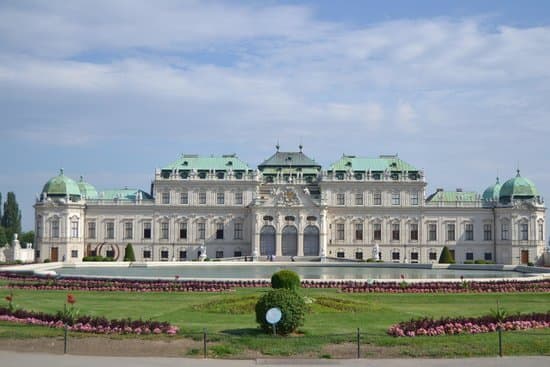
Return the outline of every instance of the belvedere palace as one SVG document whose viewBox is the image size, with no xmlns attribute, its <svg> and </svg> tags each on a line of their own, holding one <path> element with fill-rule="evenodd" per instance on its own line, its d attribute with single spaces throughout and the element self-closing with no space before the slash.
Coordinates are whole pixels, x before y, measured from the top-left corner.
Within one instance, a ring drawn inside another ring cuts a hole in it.
<svg viewBox="0 0 550 367">
<path fill-rule="evenodd" d="M 501 184 L 498 179 L 481 194 L 461 190 L 447 191 L 440 189 L 427 195 L 424 172 L 395 156 L 385 155 L 375 158 L 345 155 L 327 168 L 323 168 L 300 149 L 296 152 L 281 152 L 278 145 L 276 152 L 255 168 L 249 166 L 235 155 L 207 156 L 184 154 L 171 164 L 156 170 L 150 193 L 139 189 L 98 189 L 81 178 L 77 182 L 61 172 L 46 183 L 35 204 L 37 260 L 79 262 L 85 256 L 103 256 L 122 261 L 126 245 L 132 243 L 137 261 L 185 261 L 228 258 L 242 258 L 256 261 L 274 259 L 283 261 L 340 258 L 354 261 L 372 259 L 388 262 L 415 263 L 436 263 L 444 246 L 449 248 L 457 263 L 484 261 L 505 264 L 538 263 L 545 248 L 545 208 L 542 198 L 533 183 L 519 173 Z"/>
</svg>

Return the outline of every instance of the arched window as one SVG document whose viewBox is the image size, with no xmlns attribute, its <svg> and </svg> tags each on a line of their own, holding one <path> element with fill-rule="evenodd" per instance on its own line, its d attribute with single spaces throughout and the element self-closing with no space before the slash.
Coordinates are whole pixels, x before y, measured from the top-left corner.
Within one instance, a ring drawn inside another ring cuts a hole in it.
<svg viewBox="0 0 550 367">
<path fill-rule="evenodd" d="M 310 225 L 304 229 L 304 256 L 319 256 L 319 231 L 317 227 Z"/>
<path fill-rule="evenodd" d="M 292 226 L 287 226 L 283 228 L 282 235 L 282 256 L 297 256 L 297 231 L 296 227 Z"/>
<path fill-rule="evenodd" d="M 275 255 L 275 228 L 272 226 L 265 226 L 261 229 L 260 236 L 260 255 L 265 256 Z"/>
</svg>

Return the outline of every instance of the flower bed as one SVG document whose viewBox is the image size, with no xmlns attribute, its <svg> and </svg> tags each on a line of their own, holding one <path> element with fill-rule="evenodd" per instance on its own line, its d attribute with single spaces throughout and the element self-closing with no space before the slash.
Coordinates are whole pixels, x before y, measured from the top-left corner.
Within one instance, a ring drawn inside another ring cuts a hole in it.
<svg viewBox="0 0 550 367">
<path fill-rule="evenodd" d="M 7 308 L 0 307 L 0 321 L 5 321 L 24 324 L 45 326 L 55 328 L 64 328 L 66 324 L 69 331 L 73 331 L 100 334 L 159 334 L 174 335 L 178 332 L 179 328 L 168 323 L 164 322 L 123 319 L 117 319 L 109 320 L 103 317 L 81 316 L 71 320 L 63 319 L 63 316 L 59 314 L 54 315 L 45 313 L 29 311 L 20 309 L 11 311 Z"/>
<path fill-rule="evenodd" d="M 396 337 L 435 336 L 440 335 L 473 334 L 484 333 L 497 331 L 499 327 L 504 331 L 546 328 L 550 328 L 550 312 L 545 313 L 518 314 L 504 317 L 499 321 L 496 316 L 486 316 L 475 318 L 444 318 L 437 320 L 426 318 L 412 320 L 393 325 L 387 330 L 388 334 Z"/>
</svg>

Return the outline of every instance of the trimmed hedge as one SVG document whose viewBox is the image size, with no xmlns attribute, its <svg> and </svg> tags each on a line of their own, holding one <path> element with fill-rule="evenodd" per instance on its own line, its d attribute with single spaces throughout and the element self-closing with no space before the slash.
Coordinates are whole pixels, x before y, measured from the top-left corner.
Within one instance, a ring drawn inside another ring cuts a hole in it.
<svg viewBox="0 0 550 367">
<path fill-rule="evenodd" d="M 455 262 L 451 255 L 451 254 L 447 246 L 444 246 L 441 253 L 439 260 L 439 263 L 442 264 L 454 264 Z"/>
<path fill-rule="evenodd" d="M 301 285 L 301 281 L 299 275 L 293 271 L 287 270 L 281 270 L 281 271 L 274 273 L 271 278 L 271 282 L 272 288 L 276 289 L 280 289 L 282 288 L 286 289 L 295 290 L 299 289 Z"/>
<path fill-rule="evenodd" d="M 134 252 L 133 247 L 130 243 L 128 243 L 125 249 L 124 259 L 123 261 L 135 262 L 136 261 Z"/>
<path fill-rule="evenodd" d="M 304 324 L 304 320 L 307 307 L 303 298 L 294 291 L 289 289 L 282 288 L 272 290 L 260 298 L 255 307 L 256 320 L 262 330 L 268 333 L 272 333 L 272 325 L 267 322 L 265 318 L 267 311 L 272 308 L 276 307 L 280 309 L 282 314 L 282 318 L 276 325 L 276 332 L 280 335 L 288 335 Z"/>
</svg>

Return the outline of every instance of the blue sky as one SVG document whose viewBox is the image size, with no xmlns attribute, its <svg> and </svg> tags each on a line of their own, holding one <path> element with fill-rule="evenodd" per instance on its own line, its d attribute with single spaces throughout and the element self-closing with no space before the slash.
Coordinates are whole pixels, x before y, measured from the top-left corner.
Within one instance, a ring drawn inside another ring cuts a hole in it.
<svg viewBox="0 0 550 367">
<path fill-rule="evenodd" d="M 550 173 L 548 169 L 550 121 L 550 3 L 546 1 L 378 1 L 96 1 L 4 1 L 0 3 L 0 121 L 2 129 L 0 192 L 15 191 L 23 213 L 24 230 L 33 228 L 33 201 L 43 184 L 63 166 L 66 174 L 76 179 L 81 175 L 100 189 L 128 186 L 148 190 L 156 168 L 173 161 L 181 153 L 218 154 L 235 152 L 253 167 L 272 154 L 278 139 L 283 150 L 295 150 L 302 140 L 305 152 L 325 166 L 337 160 L 342 153 L 369 156 L 398 153 L 401 158 L 426 171 L 429 193 L 439 186 L 452 190 L 458 187 L 481 192 L 500 175 L 502 181 L 513 176 L 519 164 L 522 174 L 535 182 L 543 195 L 550 193 Z"/>
</svg>

